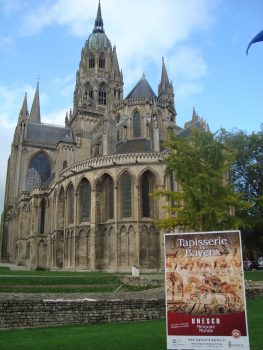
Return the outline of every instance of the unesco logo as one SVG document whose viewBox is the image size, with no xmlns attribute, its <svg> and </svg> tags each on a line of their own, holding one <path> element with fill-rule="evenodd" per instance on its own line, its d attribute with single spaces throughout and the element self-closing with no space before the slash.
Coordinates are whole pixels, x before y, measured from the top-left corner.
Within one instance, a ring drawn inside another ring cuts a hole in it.
<svg viewBox="0 0 263 350">
<path fill-rule="evenodd" d="M 232 332 L 232 336 L 235 338 L 239 338 L 241 336 L 241 332 L 237 329 L 234 329 Z"/>
</svg>

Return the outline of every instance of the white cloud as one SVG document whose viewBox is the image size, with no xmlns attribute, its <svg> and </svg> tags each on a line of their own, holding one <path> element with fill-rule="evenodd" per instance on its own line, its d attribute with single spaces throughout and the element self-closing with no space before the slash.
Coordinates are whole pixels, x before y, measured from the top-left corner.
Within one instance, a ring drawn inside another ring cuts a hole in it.
<svg viewBox="0 0 263 350">
<path fill-rule="evenodd" d="M 66 108 L 64 108 L 60 110 L 56 110 L 52 112 L 43 114 L 42 119 L 44 123 L 46 123 L 56 125 L 64 126 L 65 118 L 67 112 L 69 112 L 70 107 Z"/>
<path fill-rule="evenodd" d="M 171 56 L 171 50 L 190 38 L 191 34 L 206 30 L 213 24 L 214 13 L 219 0 L 166 0 L 164 4 L 163 0 L 121 0 L 102 1 L 102 13 L 105 31 L 113 44 L 117 43 L 117 49 L 120 65 L 123 70 L 128 90 L 140 77 L 150 63 L 152 68 L 161 66 L 161 56 L 167 57 Z M 87 38 L 92 28 L 96 14 L 98 3 L 93 0 L 57 0 L 52 2 L 46 1 L 25 17 L 24 26 L 24 32 L 30 35 L 35 34 L 48 26 L 57 25 L 67 27 L 72 35 Z M 189 52 L 185 52 L 185 57 L 181 57 L 181 61 L 185 58 L 188 62 L 181 64 L 181 70 L 187 69 L 183 74 L 190 76 L 195 80 L 198 73 L 201 78 L 200 70 L 205 69 L 205 65 L 200 52 L 197 56 L 190 52 L 190 47 Z M 192 59 L 198 58 L 198 62 L 193 62 L 192 68 L 189 61 Z M 197 63 L 201 63 L 201 67 L 197 67 Z M 134 74 L 139 72 L 139 76 Z"/>
<path fill-rule="evenodd" d="M 59 92 L 59 94 L 65 98 L 72 98 L 75 86 L 75 82 L 74 77 L 73 75 L 68 75 L 62 78 L 54 78 L 52 82 L 51 81 L 52 87 L 52 89 Z"/>
</svg>

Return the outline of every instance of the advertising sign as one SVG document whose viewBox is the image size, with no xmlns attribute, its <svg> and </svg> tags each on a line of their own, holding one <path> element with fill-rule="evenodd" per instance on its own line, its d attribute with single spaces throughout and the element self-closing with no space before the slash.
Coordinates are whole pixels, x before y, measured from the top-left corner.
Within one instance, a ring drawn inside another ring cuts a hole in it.
<svg viewBox="0 0 263 350">
<path fill-rule="evenodd" d="M 246 314 L 244 279 L 240 233 L 239 231 L 223 231 L 218 232 L 188 233 L 179 233 L 165 234 L 165 278 L 166 300 L 167 340 L 167 350 L 223 350 L 227 349 L 236 350 L 249 350 L 249 345 Z"/>
</svg>

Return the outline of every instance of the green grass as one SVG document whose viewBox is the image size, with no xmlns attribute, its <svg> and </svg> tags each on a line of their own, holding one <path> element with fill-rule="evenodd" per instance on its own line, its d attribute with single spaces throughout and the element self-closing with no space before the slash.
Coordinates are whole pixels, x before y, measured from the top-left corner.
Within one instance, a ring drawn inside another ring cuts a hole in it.
<svg viewBox="0 0 263 350">
<path fill-rule="evenodd" d="M 11 270 L 5 267 L 0 267 L 0 293 L 94 293 L 113 292 L 122 284 L 120 279 L 123 274 L 119 273 L 93 272 L 89 272 L 85 271 L 81 272 L 55 271 L 37 271 L 15 270 Z M 121 291 L 137 291 L 147 289 L 146 287 L 129 287 L 125 286 Z"/>
<path fill-rule="evenodd" d="M 114 274 L 99 272 L 74 272 L 52 271 L 34 271 L 10 270 L 7 268 L 0 268 L 0 293 L 76 293 L 85 292 L 94 293 L 112 292 L 116 290 L 121 283 L 120 280 L 121 274 Z"/>
<path fill-rule="evenodd" d="M 70 350 L 74 349 L 83 350 L 155 350 L 165 349 L 166 340 L 165 335 L 165 320 L 157 320 L 155 321 L 149 321 L 141 323 L 115 324 L 100 324 L 84 326 L 73 326 L 59 327 L 47 329 L 36 329 L 0 332 L 0 349 L 7 350 Z"/>
<path fill-rule="evenodd" d="M 248 302 L 248 324 L 249 330 L 250 346 L 250 350 L 262 350 L 263 348 L 263 339 L 262 335 L 263 319 L 263 298 L 257 298 L 259 299 L 252 300 Z"/>
<path fill-rule="evenodd" d="M 45 328 L 8 331 L 0 331 L 0 350 L 71 350 L 73 349 L 84 350 L 157 350 L 166 349 L 166 339 L 165 320 L 156 320 L 138 323 L 138 322 L 123 324 L 100 324 L 80 326 L 69 326 Z M 250 350 L 263 350 L 262 326 L 263 322 L 263 314 L 259 311 L 263 309 L 263 298 L 253 300 L 248 302 L 248 317 L 250 341 Z"/>
<path fill-rule="evenodd" d="M 259 270 L 261 271 L 246 271 L 245 274 L 245 278 L 246 280 L 259 281 L 263 280 L 263 270 Z"/>
</svg>

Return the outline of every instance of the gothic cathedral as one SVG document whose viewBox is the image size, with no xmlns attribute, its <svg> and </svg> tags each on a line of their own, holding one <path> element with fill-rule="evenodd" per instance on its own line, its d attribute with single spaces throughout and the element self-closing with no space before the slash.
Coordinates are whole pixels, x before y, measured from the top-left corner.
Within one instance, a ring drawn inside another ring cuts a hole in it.
<svg viewBox="0 0 263 350">
<path fill-rule="evenodd" d="M 157 96 L 143 75 L 127 97 L 123 97 L 123 75 L 119 67 L 116 47 L 112 45 L 105 32 L 99 3 L 94 28 L 82 50 L 80 62 L 76 77 L 73 108 L 65 117 L 65 126 L 48 125 L 41 122 L 39 95 L 38 84 L 30 113 L 28 111 L 26 94 L 19 115 L 8 163 L 4 209 L 1 219 L 0 244 L 1 261 L 24 265 L 31 269 L 55 269 L 121 271 L 131 271 L 131 266 L 136 265 L 143 271 L 158 271 L 163 269 L 163 232 L 156 227 L 155 222 L 164 216 L 161 200 L 151 195 L 154 190 L 174 188 L 173 180 L 165 175 L 164 143 L 170 131 L 177 135 L 185 130 L 177 126 L 173 86 L 169 81 L 167 71 L 163 60 L 160 83 Z M 201 121 L 194 111 L 191 123 L 187 123 L 186 129 Z"/>
</svg>

